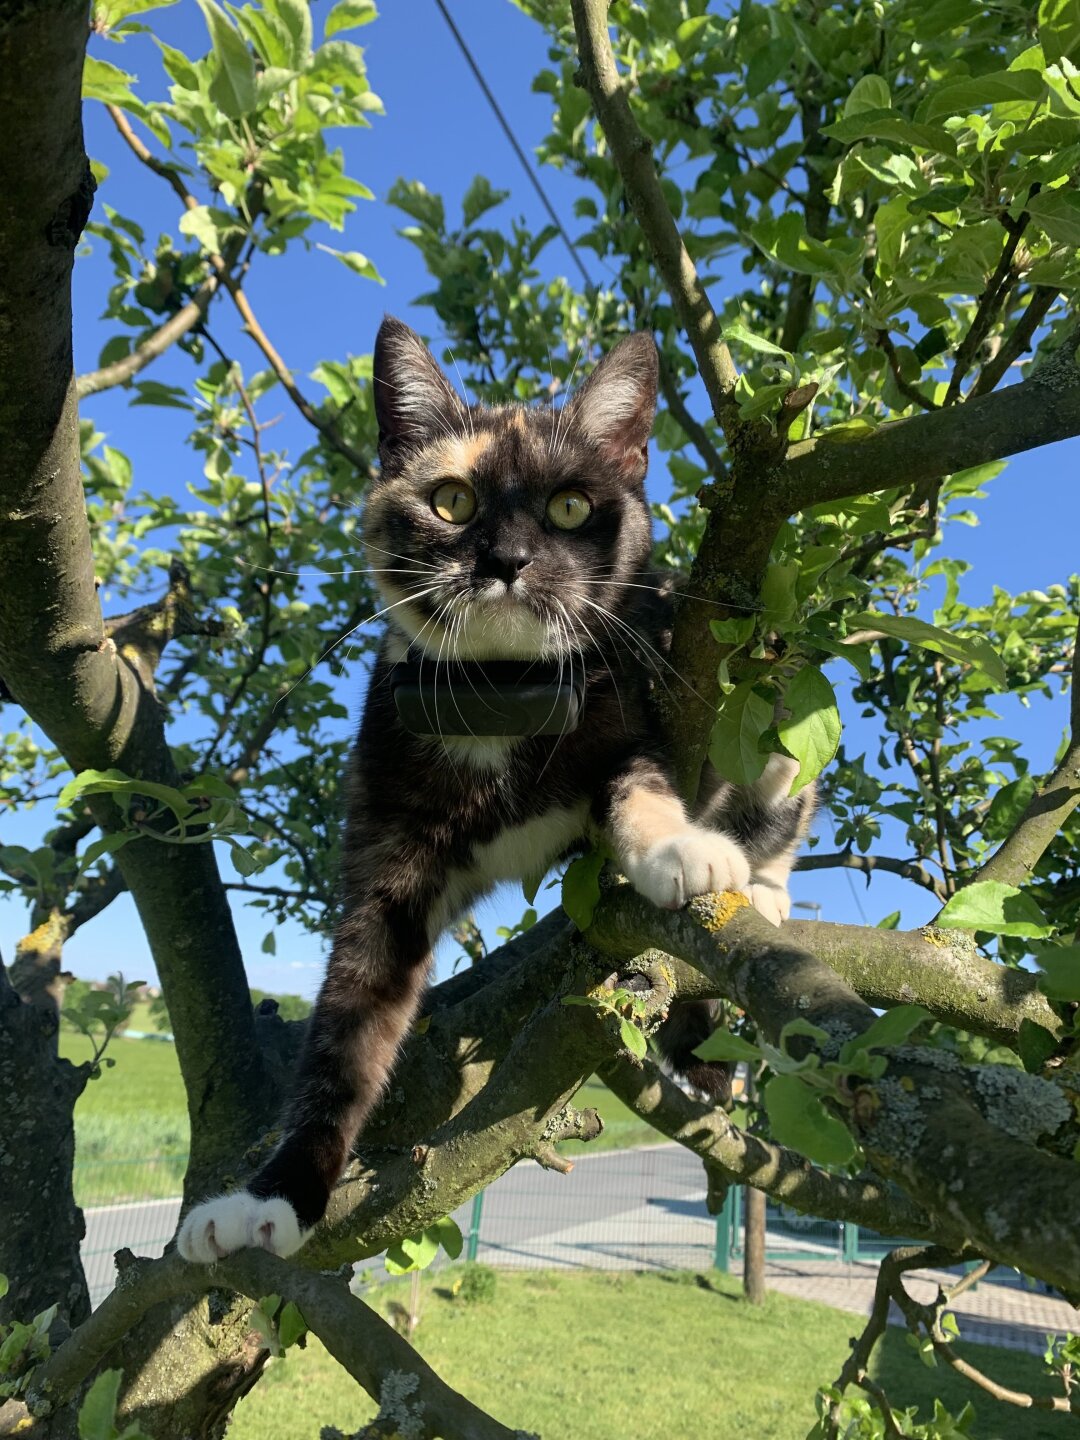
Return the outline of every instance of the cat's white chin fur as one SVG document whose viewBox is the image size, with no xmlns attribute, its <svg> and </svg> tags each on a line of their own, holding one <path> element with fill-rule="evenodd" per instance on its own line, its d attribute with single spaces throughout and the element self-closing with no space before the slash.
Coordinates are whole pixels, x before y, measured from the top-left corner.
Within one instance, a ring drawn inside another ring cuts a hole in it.
<svg viewBox="0 0 1080 1440">
<path fill-rule="evenodd" d="M 690 826 L 686 830 L 653 845 L 637 859 L 626 863 L 625 871 L 633 887 L 646 898 L 662 908 L 678 909 L 695 896 L 712 892 L 745 890 L 750 880 L 750 867 L 741 849 L 724 836 L 697 826 Z"/>
<path fill-rule="evenodd" d="M 192 1263 L 211 1264 L 243 1248 L 261 1248 L 282 1257 L 291 1255 L 303 1245 L 309 1232 L 302 1231 L 295 1211 L 289 1202 L 279 1197 L 264 1199 L 256 1197 L 245 1190 L 210 1198 L 192 1209 L 183 1221 L 177 1239 L 178 1250 L 183 1258 Z"/>
</svg>

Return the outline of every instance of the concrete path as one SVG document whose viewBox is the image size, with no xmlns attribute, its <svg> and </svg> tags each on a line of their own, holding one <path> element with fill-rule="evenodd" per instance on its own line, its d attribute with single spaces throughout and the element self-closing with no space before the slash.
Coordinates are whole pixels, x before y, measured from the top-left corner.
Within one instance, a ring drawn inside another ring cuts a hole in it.
<svg viewBox="0 0 1080 1440">
<path fill-rule="evenodd" d="M 484 1193 L 477 1258 L 494 1266 L 573 1269 L 711 1269 L 715 1261 L 716 1223 L 706 1212 L 701 1162 L 682 1146 L 667 1145 L 581 1155 L 568 1176 L 530 1164 L 517 1165 Z M 769 1210 L 769 1287 L 857 1314 L 869 1314 L 877 1266 L 871 1262 L 844 1263 L 839 1225 L 807 1220 Z M 955 1311 L 964 1338 L 1042 1353 L 1047 1334 L 1080 1329 L 1080 1316 L 1064 1301 L 1022 1286 L 1012 1271 L 999 1274 L 1014 1283 L 984 1283 L 960 1297 Z M 113 1252 L 125 1244 L 140 1254 L 159 1255 L 173 1232 L 179 1210 L 178 1198 L 105 1207 L 86 1211 L 87 1231 L 83 1256 L 95 1305 L 113 1287 Z M 909 1283 L 918 1299 L 933 1298 L 940 1275 L 919 1272 Z M 474 1211 L 471 1202 L 454 1213 L 463 1234 L 468 1235 Z M 375 1280 L 384 1273 L 375 1261 L 367 1267 Z"/>
</svg>

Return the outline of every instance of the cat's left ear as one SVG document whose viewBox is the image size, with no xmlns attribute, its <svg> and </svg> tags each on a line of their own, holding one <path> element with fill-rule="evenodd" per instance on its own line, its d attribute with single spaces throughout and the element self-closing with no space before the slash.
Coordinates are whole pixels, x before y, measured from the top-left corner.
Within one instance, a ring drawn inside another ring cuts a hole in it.
<svg viewBox="0 0 1080 1440">
<path fill-rule="evenodd" d="M 598 364 L 585 382 L 567 403 L 568 421 L 581 435 L 595 444 L 627 481 L 638 482 L 644 477 L 647 463 L 647 446 L 655 415 L 658 383 L 658 360 L 655 342 L 650 334 L 639 332 L 626 337 Z"/>
</svg>

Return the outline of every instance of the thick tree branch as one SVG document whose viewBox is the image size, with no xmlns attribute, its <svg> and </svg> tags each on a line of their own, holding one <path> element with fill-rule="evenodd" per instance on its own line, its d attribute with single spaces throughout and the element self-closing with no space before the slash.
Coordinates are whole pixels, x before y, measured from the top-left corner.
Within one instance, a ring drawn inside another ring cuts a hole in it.
<svg viewBox="0 0 1080 1440">
<path fill-rule="evenodd" d="M 1080 371 L 1074 357 L 1075 339 L 1066 337 L 1062 346 L 1025 381 L 1002 391 L 971 398 L 956 406 L 883 424 L 860 442 L 841 444 L 828 440 L 828 432 L 791 446 L 783 463 L 776 467 L 767 503 L 787 515 L 813 504 L 900 486 L 906 487 L 1080 434 Z"/>
<path fill-rule="evenodd" d="M 342 1275 L 309 1273 L 261 1250 L 243 1251 L 211 1268 L 190 1266 L 174 1253 L 159 1260 L 139 1260 L 126 1251 L 117 1256 L 121 1266 L 117 1287 L 80 1329 L 37 1371 L 29 1399 L 31 1411 L 44 1416 L 73 1397 L 81 1384 L 155 1304 L 185 1296 L 200 1296 L 211 1290 L 235 1290 L 255 1301 L 271 1293 L 296 1304 L 308 1326 L 341 1365 L 389 1414 L 391 1397 L 400 1396 L 399 1429 L 385 1434 L 404 1433 L 404 1423 L 418 1440 L 529 1440 L 519 1432 L 511 1431 L 445 1384 L 407 1341 L 361 1299 L 351 1294 Z"/>
<path fill-rule="evenodd" d="M 651 144 L 635 121 L 610 43 L 607 0 L 571 0 L 580 58 L 580 82 L 589 94 L 626 191 L 691 344 L 716 417 L 729 440 L 742 428 L 734 395 L 737 373 L 717 318 L 665 200 L 651 152 Z"/>
<path fill-rule="evenodd" d="M 861 1141 L 874 1167 L 900 1184 L 927 1212 L 936 1234 L 946 1242 L 971 1244 L 981 1253 L 1047 1280 L 1068 1292 L 1080 1291 L 1080 1208 L 1074 1163 L 1034 1147 L 1040 1135 L 1056 1133 L 1071 1121 L 1072 1105 L 1058 1088 L 1042 1078 L 997 1066 L 965 1066 L 955 1055 L 926 1047 L 908 1046 L 892 1053 L 885 1078 L 859 1085 L 867 1103 L 842 1109 L 842 1116 Z M 588 933 L 590 942 L 619 960 L 655 947 L 701 969 L 777 1043 L 784 1024 L 800 1018 L 822 1027 L 830 1037 L 832 1051 L 873 1024 L 874 1012 L 821 960 L 777 933 L 739 896 L 705 896 L 678 912 L 659 912 L 624 884 L 602 896 Z M 1029 1221 L 1035 1212 L 1046 1218 L 1036 1228 Z"/>
<path fill-rule="evenodd" d="M 928 926 L 920 930 L 895 931 L 811 921 L 785 923 L 782 932 L 826 962 L 870 1005 L 883 1008 L 913 1003 L 922 1005 L 941 1021 L 1017 1048 L 1021 1023 L 1028 1019 L 1062 1040 L 1067 1027 L 1037 987 L 1038 977 L 1034 972 L 1005 966 L 984 958 L 965 932 Z"/>
<path fill-rule="evenodd" d="M 192 298 L 126 356 L 106 366 L 79 376 L 76 382 L 77 395 L 80 399 L 126 383 L 169 349 L 173 344 L 199 325 L 205 318 L 210 302 L 218 288 L 218 278 L 212 275 L 201 286 Z"/>
<path fill-rule="evenodd" d="M 625 1060 L 611 1059 L 598 1066 L 597 1074 L 622 1102 L 659 1131 L 698 1154 L 706 1164 L 721 1171 L 727 1183 L 747 1184 L 766 1192 L 774 1200 L 819 1217 L 858 1224 L 885 1234 L 928 1236 L 931 1230 L 926 1216 L 901 1190 L 873 1178 L 851 1178 L 812 1167 L 800 1154 L 736 1127 L 721 1107 L 692 1100 L 653 1064 L 639 1066 Z"/>
</svg>

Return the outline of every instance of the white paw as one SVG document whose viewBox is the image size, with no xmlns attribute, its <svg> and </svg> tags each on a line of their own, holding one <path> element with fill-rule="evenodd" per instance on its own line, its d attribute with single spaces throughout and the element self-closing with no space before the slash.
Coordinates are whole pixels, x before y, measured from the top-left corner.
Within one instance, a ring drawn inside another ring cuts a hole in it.
<svg viewBox="0 0 1080 1440">
<path fill-rule="evenodd" d="M 758 913 L 775 925 L 780 926 L 783 921 L 789 918 L 791 910 L 791 898 L 785 886 L 766 879 L 752 879 L 751 883 L 744 889 L 744 893 Z"/>
<path fill-rule="evenodd" d="M 653 846 L 638 859 L 625 867 L 627 877 L 638 892 L 661 908 L 678 909 L 694 896 L 712 892 L 745 890 L 750 878 L 749 865 L 741 850 L 724 836 L 702 828 L 691 828 Z"/>
<path fill-rule="evenodd" d="M 193 1263 L 211 1264 L 235 1251 L 248 1247 L 262 1248 L 280 1256 L 289 1256 L 301 1247 L 308 1235 L 301 1230 L 294 1208 L 283 1198 L 259 1199 L 245 1190 L 209 1199 L 192 1209 L 183 1221 L 178 1236 L 178 1249 L 184 1259 Z"/>
</svg>

